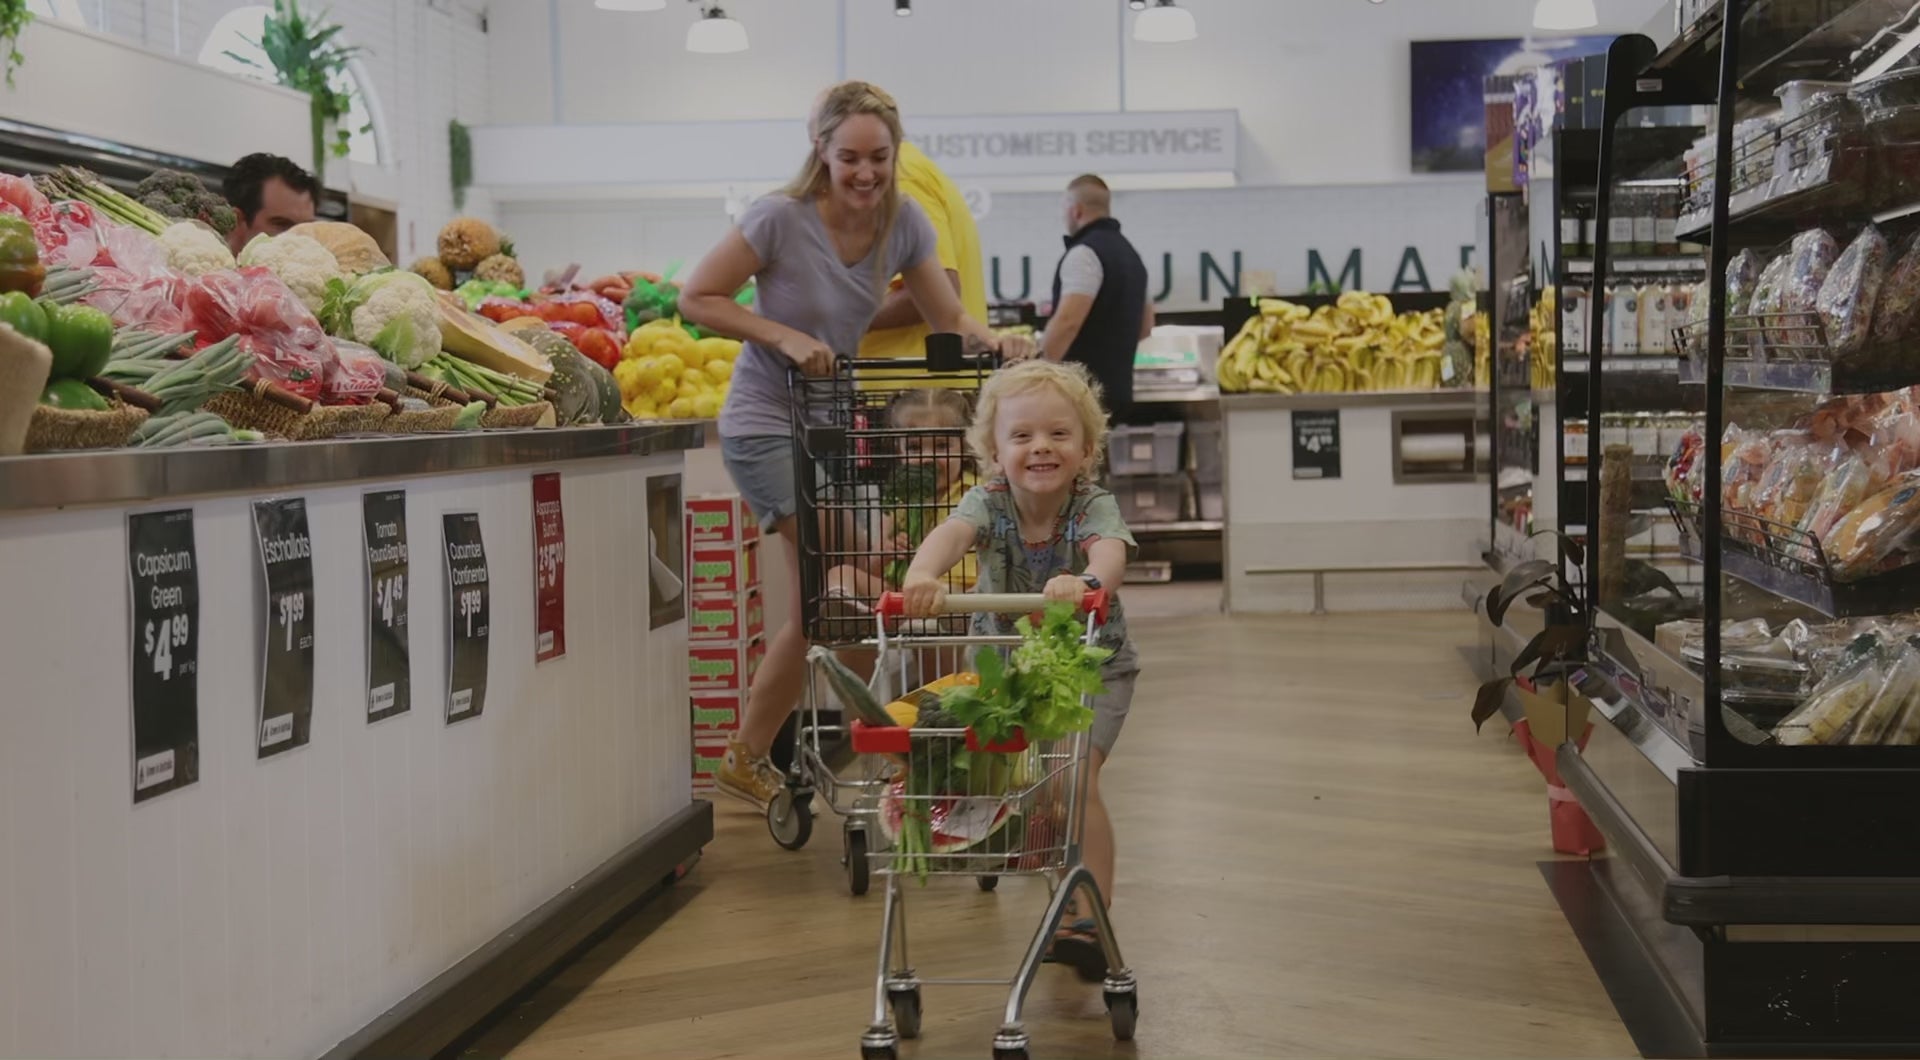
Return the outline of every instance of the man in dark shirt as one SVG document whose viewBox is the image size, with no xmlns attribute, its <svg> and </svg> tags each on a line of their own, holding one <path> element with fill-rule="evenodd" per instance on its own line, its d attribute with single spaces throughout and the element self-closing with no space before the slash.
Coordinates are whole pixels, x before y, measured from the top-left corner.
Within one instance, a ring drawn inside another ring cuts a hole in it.
<svg viewBox="0 0 1920 1060">
<path fill-rule="evenodd" d="M 229 236 L 230 249 L 236 254 L 255 236 L 260 234 L 277 235 L 299 224 L 313 221 L 319 184 L 310 174 L 289 159 L 266 153 L 256 153 L 243 158 L 234 164 L 223 186 L 224 195 L 237 214 L 237 224 Z"/>
<path fill-rule="evenodd" d="M 1057 267 L 1053 285 L 1053 314 L 1045 330 L 1043 353 L 1048 359 L 1082 362 L 1101 385 L 1109 417 L 1117 421 L 1125 416 L 1132 406 L 1134 361 L 1137 345 L 1154 327 L 1154 309 L 1147 295 L 1147 271 L 1137 251 L 1121 233 L 1120 223 L 1111 216 L 1111 190 L 1099 176 L 1083 175 L 1070 182 L 1065 203 L 1066 251 Z"/>
</svg>

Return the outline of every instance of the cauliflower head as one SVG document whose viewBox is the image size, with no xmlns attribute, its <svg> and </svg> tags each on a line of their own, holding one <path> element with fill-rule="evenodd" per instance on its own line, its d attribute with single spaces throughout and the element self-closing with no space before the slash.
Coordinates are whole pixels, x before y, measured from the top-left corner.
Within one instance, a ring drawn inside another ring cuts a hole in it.
<svg viewBox="0 0 1920 1060">
<path fill-rule="evenodd" d="M 196 277 L 206 273 L 235 267 L 235 260 L 224 241 L 213 231 L 197 223 L 184 221 L 166 227 L 157 239 L 166 252 L 169 267 L 185 275 Z"/>
<path fill-rule="evenodd" d="M 353 300 L 357 303 L 351 311 L 351 337 L 377 350 L 384 356 L 405 368 L 414 368 L 441 351 L 442 335 L 439 327 L 440 307 L 434 289 L 424 278 L 408 271 L 390 270 L 367 275 L 353 285 Z"/>
<path fill-rule="evenodd" d="M 237 257 L 239 266 L 263 266 L 273 272 L 301 301 L 310 311 L 318 314 L 323 305 L 329 281 L 342 276 L 336 258 L 326 247 L 310 237 L 288 233 L 277 236 L 259 235 L 250 240 Z"/>
</svg>

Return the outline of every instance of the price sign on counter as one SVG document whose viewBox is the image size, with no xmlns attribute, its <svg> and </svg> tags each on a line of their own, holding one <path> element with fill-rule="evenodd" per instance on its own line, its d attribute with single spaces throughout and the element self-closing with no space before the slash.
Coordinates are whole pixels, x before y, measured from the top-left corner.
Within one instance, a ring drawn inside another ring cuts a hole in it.
<svg viewBox="0 0 1920 1060">
<path fill-rule="evenodd" d="M 311 541 L 303 497 L 253 502 L 257 550 L 261 562 L 263 592 L 262 659 L 257 736 L 257 757 L 265 758 L 306 745 L 309 739 L 313 698 L 315 643 L 315 617 Z"/>
<path fill-rule="evenodd" d="M 127 519 L 131 625 L 133 762 L 133 790 L 136 803 L 197 781 L 197 652 L 199 624 L 197 569 L 192 510 L 180 510 L 129 514 Z"/>
<path fill-rule="evenodd" d="M 369 723 L 410 711 L 410 663 L 408 625 L 409 560 L 406 515 L 406 493 L 400 490 L 367 493 L 363 497 L 363 536 L 368 582 L 368 621 L 367 706 Z"/>
<path fill-rule="evenodd" d="M 536 585 L 536 661 L 544 661 L 565 655 L 565 543 L 559 473 L 544 473 L 533 476 L 534 550 Z"/>
<path fill-rule="evenodd" d="M 1293 479 L 1337 479 L 1341 477 L 1341 447 L 1340 414 L 1338 410 L 1294 410 L 1291 414 L 1292 425 Z"/>
<path fill-rule="evenodd" d="M 444 553 L 448 592 L 448 697 L 446 716 L 449 723 L 479 716 L 483 710 L 488 672 L 490 609 L 489 572 L 477 512 L 443 514 Z"/>
</svg>

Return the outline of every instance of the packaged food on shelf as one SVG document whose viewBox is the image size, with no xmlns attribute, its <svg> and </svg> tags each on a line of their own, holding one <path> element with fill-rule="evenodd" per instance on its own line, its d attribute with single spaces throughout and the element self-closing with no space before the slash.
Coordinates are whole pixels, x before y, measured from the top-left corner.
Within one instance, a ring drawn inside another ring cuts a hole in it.
<svg viewBox="0 0 1920 1060">
<path fill-rule="evenodd" d="M 1735 322 L 1730 315 L 1728 326 L 1729 332 L 1728 351 L 1730 356 L 1750 356 L 1760 352 L 1763 327 L 1784 310 L 1788 274 L 1792 265 L 1791 254 L 1782 254 L 1771 259 L 1761 271 L 1755 284 L 1749 307 L 1749 322 Z M 1764 336 L 1766 342 L 1776 341 L 1769 330 Z"/>
<path fill-rule="evenodd" d="M 1836 579 L 1843 581 L 1854 580 L 1879 571 L 1908 545 L 1920 523 L 1920 477 L 1910 472 L 1878 492 L 1868 497 L 1838 522 L 1822 543 Z"/>
<path fill-rule="evenodd" d="M 1884 664 L 1879 641 L 1863 637 L 1863 642 L 1850 651 L 1848 659 L 1814 689 L 1805 703 L 1782 719 L 1773 731 L 1776 741 L 1787 746 L 1802 746 L 1840 743 L 1860 713 L 1885 682 Z"/>
<path fill-rule="evenodd" d="M 1784 527 L 1796 527 L 1810 508 L 1826 475 L 1832 450 L 1805 432 L 1789 431 L 1774 439 L 1775 454 L 1766 466 L 1752 493 L 1753 512 L 1761 518 Z"/>
<path fill-rule="evenodd" d="M 1845 740 L 1846 744 L 1870 746 L 1882 743 L 1896 721 L 1908 713 L 1916 696 L 1920 696 L 1920 650 L 1910 643 L 1901 642 L 1897 647 L 1892 661 L 1885 670 L 1885 679 L 1873 697 L 1859 713 Z"/>
<path fill-rule="evenodd" d="M 1899 145 L 1920 141 L 1920 68 L 1910 66 L 1889 71 L 1871 80 L 1854 86 L 1851 92 L 1872 132 L 1881 143 Z"/>
<path fill-rule="evenodd" d="M 1888 343 L 1904 339 L 1914 333 L 1916 317 L 1920 317 L 1920 232 L 1914 232 L 1903 240 L 1885 279 L 1874 309 L 1871 338 L 1876 342 Z"/>
<path fill-rule="evenodd" d="M 1784 84 L 1775 90 L 1775 95 L 1781 102 L 1783 119 L 1790 120 L 1803 114 L 1815 99 L 1821 96 L 1844 96 L 1849 86 L 1847 82 L 1808 80 L 1794 80 Z"/>
<path fill-rule="evenodd" d="M 1869 224 L 1837 259 L 1816 297 L 1816 308 L 1824 331 L 1828 350 L 1837 359 L 1855 354 L 1864 346 L 1871 332 L 1876 302 L 1885 279 L 1888 252 L 1886 241 L 1875 226 Z"/>
<path fill-rule="evenodd" d="M 1751 248 L 1741 250 L 1730 259 L 1725 274 L 1727 313 L 1731 315 L 1743 315 L 1752 311 L 1756 290 L 1767 262 Z"/>
<path fill-rule="evenodd" d="M 1776 327 L 1770 327 L 1767 334 L 1769 342 L 1796 349 L 1819 346 L 1819 333 L 1809 327 L 1815 313 L 1820 291 L 1839 256 L 1840 248 L 1834 236 L 1823 229 L 1810 229 L 1794 237 L 1779 299 L 1779 312 L 1788 317 Z"/>
</svg>

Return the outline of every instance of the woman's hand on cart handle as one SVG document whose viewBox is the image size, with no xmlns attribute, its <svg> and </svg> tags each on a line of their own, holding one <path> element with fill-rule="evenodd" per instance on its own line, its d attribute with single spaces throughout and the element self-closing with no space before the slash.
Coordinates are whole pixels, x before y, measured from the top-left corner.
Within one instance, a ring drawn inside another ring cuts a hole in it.
<svg viewBox="0 0 1920 1060">
<path fill-rule="evenodd" d="M 779 342 L 779 351 L 789 359 L 807 376 L 820 377 L 830 375 L 833 369 L 835 357 L 832 351 L 821 341 L 798 331 L 793 331 Z"/>
<path fill-rule="evenodd" d="M 1014 334 L 998 335 L 998 350 L 1004 362 L 1013 362 L 1032 358 L 1038 354 L 1039 348 L 1030 336 Z"/>
<path fill-rule="evenodd" d="M 911 574 L 901 592 L 883 593 L 877 601 L 876 612 L 883 617 L 925 617 L 938 614 L 1026 614 L 1044 611 L 1050 600 L 1047 594 L 983 594 L 973 593 L 949 594 L 938 578 L 928 578 L 925 585 Z M 1084 583 L 1079 583 L 1078 593 L 1071 602 L 1077 604 L 1082 613 L 1092 615 L 1101 623 L 1105 623 L 1110 604 L 1108 590 L 1086 590 Z"/>
</svg>

